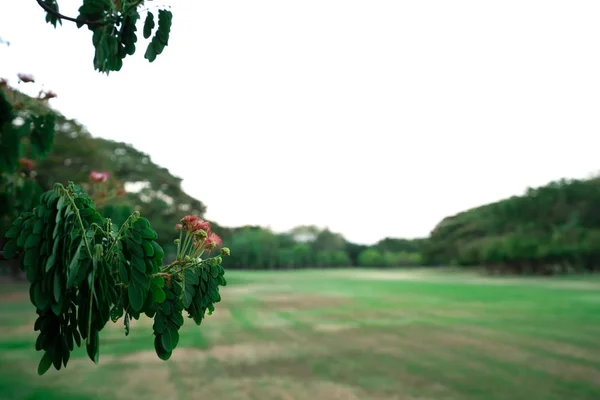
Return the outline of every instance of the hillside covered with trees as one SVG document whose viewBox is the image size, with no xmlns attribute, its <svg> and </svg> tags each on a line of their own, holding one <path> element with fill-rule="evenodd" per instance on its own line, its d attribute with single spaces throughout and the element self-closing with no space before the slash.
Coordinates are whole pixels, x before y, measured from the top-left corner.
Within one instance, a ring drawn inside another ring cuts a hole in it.
<svg viewBox="0 0 600 400">
<path fill-rule="evenodd" d="M 430 265 L 446 265 L 475 266 L 484 265 L 494 272 L 545 274 L 573 272 L 596 272 L 600 266 L 600 178 L 584 180 L 559 180 L 538 188 L 528 189 L 524 195 L 511 197 L 501 201 L 472 209 L 444 219 L 433 230 L 426 243 L 422 247 L 424 262 Z"/>
</svg>

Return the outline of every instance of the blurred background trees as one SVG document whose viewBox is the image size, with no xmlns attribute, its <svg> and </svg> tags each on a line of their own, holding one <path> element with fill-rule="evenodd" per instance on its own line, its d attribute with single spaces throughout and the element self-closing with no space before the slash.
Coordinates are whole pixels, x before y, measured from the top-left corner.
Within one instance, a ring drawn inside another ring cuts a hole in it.
<svg viewBox="0 0 600 400">
<path fill-rule="evenodd" d="M 228 268 L 276 269 L 356 267 L 405 267 L 422 265 L 475 267 L 482 266 L 495 273 L 544 274 L 575 272 L 596 272 L 600 267 L 600 177 L 586 180 L 560 180 L 495 203 L 474 208 L 443 219 L 432 231 L 429 237 L 416 239 L 385 238 L 370 246 L 349 242 L 340 233 L 311 225 L 298 226 L 287 232 L 277 233 L 260 226 L 224 227 L 211 220 L 214 228 L 233 251 Z M 31 206 L 31 202 L 44 191 L 51 189 L 54 182 L 74 181 L 91 191 L 103 213 L 117 223 L 121 223 L 134 209 L 152 217 L 153 227 L 157 231 L 167 259 L 174 257 L 175 248 L 171 241 L 175 238 L 173 221 L 184 214 L 205 215 L 206 205 L 182 191 L 181 179 L 153 162 L 150 156 L 126 144 L 94 137 L 79 122 L 67 118 L 50 108 L 48 102 L 56 94 L 44 91 L 36 98 L 25 95 L 2 81 L 1 92 L 3 101 L 0 146 L 14 155 L 1 162 L 0 231 L 1 237 L 13 218 Z M 90 179 L 91 171 L 105 171 L 110 176 L 105 186 L 94 186 Z M 34 81 L 32 77 L 22 75 L 20 82 Z"/>
</svg>

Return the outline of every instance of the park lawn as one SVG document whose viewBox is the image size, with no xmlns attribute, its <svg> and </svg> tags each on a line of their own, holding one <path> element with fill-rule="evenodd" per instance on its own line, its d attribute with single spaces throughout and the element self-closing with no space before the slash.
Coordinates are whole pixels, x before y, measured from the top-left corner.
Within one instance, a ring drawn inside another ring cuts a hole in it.
<svg viewBox="0 0 600 400">
<path fill-rule="evenodd" d="M 253 399 L 260 400 L 283 399 L 330 400 L 343 399 L 437 399 L 575 400 L 600 398 L 600 279 L 489 278 L 461 273 L 436 272 L 431 270 L 385 271 L 341 269 L 280 272 L 227 272 L 229 285 L 222 290 L 223 301 L 217 305 L 217 311 L 199 327 L 187 320 L 182 330 L 179 345 L 168 362 L 161 361 L 154 353 L 151 320 L 134 321 L 129 337 L 124 336 L 122 323 L 110 324 L 101 332 L 101 356 L 97 367 L 87 357 L 84 349 L 76 349 L 66 370 L 52 370 L 38 378 L 36 370 L 41 353 L 34 351 L 36 334 L 31 327 L 36 317 L 25 287 L 0 287 L 0 399 Z"/>
</svg>

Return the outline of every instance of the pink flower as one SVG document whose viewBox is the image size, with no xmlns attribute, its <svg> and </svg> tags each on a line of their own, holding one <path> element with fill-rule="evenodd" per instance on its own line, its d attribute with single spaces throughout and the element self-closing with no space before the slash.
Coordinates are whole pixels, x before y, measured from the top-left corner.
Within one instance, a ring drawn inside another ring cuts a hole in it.
<svg viewBox="0 0 600 400">
<path fill-rule="evenodd" d="M 208 249 L 209 250 L 222 245 L 222 240 L 218 235 L 213 232 L 210 232 L 206 240 L 206 249 Z"/>
<path fill-rule="evenodd" d="M 103 172 L 91 171 L 90 175 L 90 179 L 91 181 L 101 183 L 106 182 L 109 178 L 110 174 L 107 172 Z"/>
<path fill-rule="evenodd" d="M 193 232 L 195 232 L 201 230 L 201 229 L 207 232 L 208 234 L 210 231 L 210 223 L 207 221 L 200 219 L 196 221 L 193 227 Z"/>
<path fill-rule="evenodd" d="M 204 230 L 208 233 L 210 230 L 210 223 L 199 218 L 200 217 L 194 216 L 189 215 L 184 217 L 181 221 L 183 229 L 188 232 L 192 233 L 200 230 Z"/>
<path fill-rule="evenodd" d="M 177 230 L 178 231 L 183 229 L 183 228 L 182 224 L 176 224 L 175 226 L 175 230 Z"/>
</svg>

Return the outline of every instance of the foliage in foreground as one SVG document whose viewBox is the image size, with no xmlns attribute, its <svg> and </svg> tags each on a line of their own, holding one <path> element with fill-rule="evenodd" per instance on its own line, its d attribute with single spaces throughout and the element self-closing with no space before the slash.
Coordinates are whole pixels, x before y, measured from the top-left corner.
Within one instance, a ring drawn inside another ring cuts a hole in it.
<svg viewBox="0 0 600 400">
<path fill-rule="evenodd" d="M 153 62 L 163 51 L 168 44 L 172 21 L 172 12 L 166 9 L 159 9 L 157 21 L 151 10 L 144 8 L 145 0 L 83 0 L 78 17 L 69 17 L 60 13 L 58 0 L 36 0 L 41 7 L 47 12 L 46 21 L 55 27 L 58 23 L 62 25 L 63 20 L 74 22 L 78 28 L 85 26 L 93 33 L 92 40 L 95 51 L 93 63 L 95 69 L 108 75 L 112 71 L 119 71 L 122 67 L 124 58 L 135 53 L 138 40 L 138 28 L 143 14 L 145 14 L 143 25 L 141 25 L 144 39 L 150 39 L 147 45 L 144 56 L 149 62 Z"/>
<path fill-rule="evenodd" d="M 120 227 L 100 215 L 91 199 L 81 188 L 71 183 L 66 188 L 57 183 L 53 191 L 44 192 L 32 212 L 26 212 L 14 221 L 6 235 L 8 240 L 3 250 L 6 258 L 19 257 L 20 265 L 30 283 L 30 297 L 38 316 L 33 329 L 39 332 L 35 349 L 44 352 L 37 371 L 41 376 L 53 365 L 58 370 L 67 366 L 71 351 L 85 341 L 88 356 L 97 364 L 100 354 L 100 332 L 109 320 L 116 322 L 122 318 L 128 335 L 130 318 L 137 319 L 143 314 L 153 319 L 154 345 L 159 359 L 168 360 L 179 342 L 179 329 L 184 324 L 183 310 L 199 326 L 208 310 L 209 316 L 214 310 L 214 304 L 220 301 L 219 286 L 226 285 L 221 255 L 203 259 L 202 255 L 221 245 L 221 240 L 210 228 L 210 224 L 192 216 L 185 217 L 179 227 L 182 233 L 177 241 L 178 251 L 176 261 L 162 266 L 164 252 L 156 242 L 157 237 L 148 220 L 134 212 Z M 228 248 L 222 248 L 220 254 L 229 255 Z"/>
</svg>

